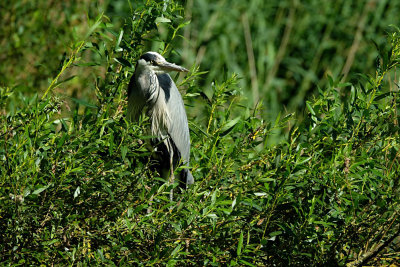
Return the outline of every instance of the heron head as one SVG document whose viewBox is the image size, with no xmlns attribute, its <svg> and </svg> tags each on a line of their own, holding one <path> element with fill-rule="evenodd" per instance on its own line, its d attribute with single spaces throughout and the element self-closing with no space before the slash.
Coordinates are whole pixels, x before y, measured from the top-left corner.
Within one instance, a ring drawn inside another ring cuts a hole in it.
<svg viewBox="0 0 400 267">
<path fill-rule="evenodd" d="M 167 62 L 164 57 L 159 54 L 155 52 L 147 52 L 141 56 L 137 64 L 141 67 L 147 68 L 153 71 L 158 74 L 167 73 L 165 72 L 174 71 L 183 72 L 187 72 L 189 71 L 185 68 L 180 66 L 173 63 Z"/>
</svg>

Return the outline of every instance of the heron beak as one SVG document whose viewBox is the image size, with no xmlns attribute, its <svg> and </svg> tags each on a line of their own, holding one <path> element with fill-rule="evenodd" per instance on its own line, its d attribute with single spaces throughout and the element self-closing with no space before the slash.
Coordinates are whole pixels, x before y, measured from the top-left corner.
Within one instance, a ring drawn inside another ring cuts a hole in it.
<svg viewBox="0 0 400 267">
<path fill-rule="evenodd" d="M 158 62 L 157 65 L 161 68 L 167 71 L 174 71 L 183 72 L 187 72 L 189 71 L 185 68 L 180 66 L 173 63 L 171 63 L 166 61 L 164 62 Z"/>
</svg>

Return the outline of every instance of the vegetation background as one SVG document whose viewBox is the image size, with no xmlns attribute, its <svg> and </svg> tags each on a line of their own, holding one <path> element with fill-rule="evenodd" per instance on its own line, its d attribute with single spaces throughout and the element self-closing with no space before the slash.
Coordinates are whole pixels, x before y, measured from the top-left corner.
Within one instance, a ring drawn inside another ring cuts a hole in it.
<svg viewBox="0 0 400 267">
<path fill-rule="evenodd" d="M 212 1 L 208 0 L 168 1 L 17 1 L 0 4 L 0 113 L 0 176 L 0 258 L 3 264 L 15 265 L 36 264 L 98 264 L 123 265 L 137 263 L 147 264 L 258 265 L 334 265 L 391 264 L 399 261 L 399 150 L 397 105 L 399 101 L 396 68 L 399 61 L 399 31 L 390 24 L 398 25 L 399 2 L 383 0 L 321 2 L 316 0 L 304 1 Z M 146 50 L 160 51 L 170 60 L 192 69 L 187 76 L 175 77 L 185 96 L 192 137 L 192 164 L 196 185 L 171 203 L 166 195 L 171 186 L 149 171 L 148 160 L 150 153 L 141 142 L 146 121 L 136 124 L 125 121 L 126 87 L 138 57 Z M 148 199 L 155 194 L 152 214 L 146 214 Z"/>
</svg>

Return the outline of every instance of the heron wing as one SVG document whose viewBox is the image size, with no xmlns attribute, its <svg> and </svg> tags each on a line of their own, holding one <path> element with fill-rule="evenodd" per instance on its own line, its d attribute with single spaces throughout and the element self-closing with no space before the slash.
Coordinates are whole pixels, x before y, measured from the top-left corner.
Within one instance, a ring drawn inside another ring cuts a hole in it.
<svg viewBox="0 0 400 267">
<path fill-rule="evenodd" d="M 158 76 L 159 84 L 163 90 L 165 95 L 165 100 L 170 119 L 171 119 L 168 131 L 168 133 L 174 144 L 178 150 L 182 160 L 187 164 L 188 164 L 190 156 L 190 139 L 188 123 L 183 100 L 181 95 L 172 79 L 169 74 L 160 74 L 156 76 Z"/>
</svg>

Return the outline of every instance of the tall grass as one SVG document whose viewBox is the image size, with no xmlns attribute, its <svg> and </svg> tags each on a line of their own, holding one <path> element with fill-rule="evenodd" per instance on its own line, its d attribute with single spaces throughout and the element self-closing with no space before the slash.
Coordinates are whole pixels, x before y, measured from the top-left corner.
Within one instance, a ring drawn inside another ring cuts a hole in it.
<svg viewBox="0 0 400 267">
<path fill-rule="evenodd" d="M 183 55 L 187 62 L 195 62 L 209 72 L 202 85 L 207 89 L 213 80 L 223 81 L 224 77 L 222 73 L 236 72 L 241 78 L 240 83 L 249 102 L 254 107 L 259 100 L 265 104 L 264 115 L 273 120 L 284 107 L 290 112 L 305 109 L 305 100 L 313 94 L 317 94 L 317 86 L 323 87 L 327 86 L 327 74 L 336 77 L 344 73 L 344 81 L 350 81 L 355 78 L 353 74 L 361 72 L 374 72 L 376 54 L 371 39 L 380 44 L 385 42 L 384 36 L 389 25 L 394 23 L 400 4 L 393 1 L 364 0 L 360 1 L 331 1 L 322 4 L 319 0 L 305 1 L 290 0 L 282 1 L 230 1 L 188 0 L 186 7 L 186 17 L 192 21 L 184 30 Z"/>
</svg>

